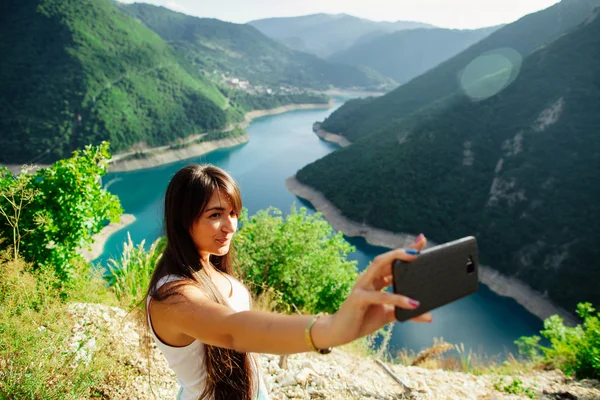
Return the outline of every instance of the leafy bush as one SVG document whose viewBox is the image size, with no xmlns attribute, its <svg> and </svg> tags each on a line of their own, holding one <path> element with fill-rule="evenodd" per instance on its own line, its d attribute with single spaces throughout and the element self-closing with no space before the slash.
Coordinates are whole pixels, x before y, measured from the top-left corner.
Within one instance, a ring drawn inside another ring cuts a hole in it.
<svg viewBox="0 0 600 400">
<path fill-rule="evenodd" d="M 76 276 L 77 260 L 83 260 L 77 251 L 91 244 L 93 235 L 99 232 L 104 226 L 107 220 L 117 222 L 122 212 L 118 198 L 101 188 L 100 181 L 107 169 L 107 161 L 110 157 L 108 143 L 104 142 L 99 146 L 88 146 L 82 151 L 75 151 L 72 158 L 58 161 L 49 168 L 41 169 L 33 174 L 25 172 L 14 178 L 6 169 L 0 169 L 0 208 L 4 217 L 0 221 L 0 237 L 6 238 L 15 251 L 20 253 L 25 261 L 34 263 L 35 267 L 53 268 L 61 282 L 68 282 Z"/>
<path fill-rule="evenodd" d="M 540 334 L 551 342 L 549 347 L 539 344 L 540 336 L 522 337 L 515 342 L 519 348 L 520 352 L 534 360 L 555 368 L 559 368 L 569 375 L 575 375 L 579 378 L 600 378 L 600 313 L 593 315 L 596 311 L 590 303 L 579 303 L 577 309 L 577 314 L 583 319 L 583 323 L 573 327 L 564 326 L 562 318 L 555 314 L 544 321 L 544 329 Z"/>
<path fill-rule="evenodd" d="M 119 300 L 123 302 L 127 302 L 130 307 L 140 302 L 148 287 L 153 272 L 157 262 L 166 246 L 166 238 L 164 237 L 158 239 L 153 243 L 148 251 L 144 250 L 145 239 L 135 247 L 128 232 L 127 242 L 124 243 L 124 248 L 120 260 L 108 259 L 108 269 L 110 273 L 107 279 L 111 287 Z"/>
<path fill-rule="evenodd" d="M 347 296 L 357 277 L 356 262 L 347 260 L 346 256 L 355 249 L 343 239 L 342 233 L 335 234 L 329 224 L 322 218 L 320 212 L 310 216 L 306 209 L 301 207 L 298 212 L 293 205 L 289 215 L 283 217 L 281 211 L 274 208 L 263 210 L 248 218 L 244 213 L 240 220 L 241 227 L 234 240 L 238 263 L 237 269 L 246 283 L 260 295 L 263 287 L 270 287 L 281 293 L 283 302 L 294 305 L 300 312 L 335 312 Z"/>
</svg>

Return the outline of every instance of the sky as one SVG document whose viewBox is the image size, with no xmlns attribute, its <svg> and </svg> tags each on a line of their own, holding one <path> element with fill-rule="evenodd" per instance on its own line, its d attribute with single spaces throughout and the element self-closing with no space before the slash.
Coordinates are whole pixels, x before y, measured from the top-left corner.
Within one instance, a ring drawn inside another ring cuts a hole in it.
<svg viewBox="0 0 600 400">
<path fill-rule="evenodd" d="M 216 18 L 221 20 L 239 23 L 245 23 L 252 20 L 273 17 L 285 17 L 321 13 L 344 13 L 377 21 L 395 21 L 399 20 L 424 22 L 445 28 L 472 29 L 512 22 L 527 14 L 544 9 L 558 2 L 557 0 L 371 0 L 367 1 L 363 0 L 147 0 L 143 2 L 162 6 L 194 16 Z M 125 3 L 133 3 L 135 0 L 119 0 Z"/>
</svg>

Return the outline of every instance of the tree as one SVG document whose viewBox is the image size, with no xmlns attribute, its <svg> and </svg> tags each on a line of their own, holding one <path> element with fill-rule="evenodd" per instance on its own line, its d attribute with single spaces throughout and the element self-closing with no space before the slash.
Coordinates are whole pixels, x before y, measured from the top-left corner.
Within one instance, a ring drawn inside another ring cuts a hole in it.
<svg viewBox="0 0 600 400">
<path fill-rule="evenodd" d="M 0 171 L 0 206 L 3 215 L 12 213 L 15 205 L 21 204 L 17 220 L 8 218 L 0 223 L 0 236 L 9 240 L 13 247 L 19 248 L 22 257 L 37 268 L 54 268 L 57 275 L 63 282 L 69 281 L 75 272 L 76 259 L 81 258 L 77 251 L 92 244 L 92 236 L 99 232 L 108 221 L 117 223 L 122 212 L 118 198 L 101 188 L 101 178 L 106 172 L 110 156 L 108 143 L 104 142 L 98 146 L 87 146 L 83 151 L 75 151 L 72 158 L 58 161 L 49 168 L 41 169 L 34 174 L 30 174 L 26 171 L 15 178 L 5 170 Z M 27 232 L 27 235 L 15 235 L 15 229 L 21 232 Z M 29 193 L 33 193 L 33 198 L 25 198 Z M 22 192 L 16 189 L 23 186 Z"/>
<path fill-rule="evenodd" d="M 293 305 L 303 312 L 313 313 L 320 312 L 335 312 L 349 293 L 357 277 L 356 262 L 347 260 L 347 255 L 355 249 L 344 240 L 342 233 L 334 233 L 330 225 L 322 218 L 320 212 L 310 216 L 305 207 L 297 211 L 293 205 L 288 216 L 283 217 L 281 211 L 274 208 L 260 211 L 250 218 L 244 213 L 240 220 L 241 227 L 234 238 L 234 242 L 240 275 L 258 295 L 266 288 L 272 288 L 281 294 L 283 303 Z"/>
</svg>

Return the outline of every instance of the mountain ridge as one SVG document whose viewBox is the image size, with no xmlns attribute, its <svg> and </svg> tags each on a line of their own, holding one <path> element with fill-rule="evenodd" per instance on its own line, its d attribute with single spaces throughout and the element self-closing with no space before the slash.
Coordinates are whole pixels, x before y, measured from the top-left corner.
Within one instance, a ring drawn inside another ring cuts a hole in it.
<svg viewBox="0 0 600 400">
<path fill-rule="evenodd" d="M 346 14 L 329 14 L 321 13 L 294 17 L 276 17 L 250 21 L 248 24 L 253 25 L 268 36 L 293 46 L 295 44 L 286 39 L 293 38 L 301 38 L 303 45 L 302 49 L 307 50 L 320 57 L 327 57 L 334 52 L 342 50 L 350 46 L 361 37 L 374 31 L 379 30 L 388 32 L 405 29 L 426 28 L 431 28 L 435 26 L 425 23 L 410 21 L 398 21 L 394 22 L 382 21 L 374 21 Z"/>
<path fill-rule="evenodd" d="M 564 0 L 546 9 L 526 16 L 505 26 L 469 48 L 425 73 L 383 96 L 374 99 L 370 102 L 363 102 L 361 107 L 348 114 L 343 106 L 322 122 L 322 127 L 326 131 L 342 135 L 351 141 L 367 135 L 436 101 L 461 90 L 457 77 L 466 66 L 486 52 L 502 48 L 512 48 L 524 57 L 539 47 L 545 45 L 564 34 L 574 29 L 588 18 L 600 3 L 598 0 Z M 495 69 L 491 68 L 486 73 L 494 73 Z M 350 103 L 345 107 L 351 107 Z"/>
<path fill-rule="evenodd" d="M 401 85 L 418 76 L 481 40 L 502 26 L 496 26 L 481 29 L 471 30 L 441 29 L 442 28 L 404 30 L 378 35 L 373 38 L 368 39 L 364 37 L 351 47 L 343 51 L 336 53 L 326 58 L 330 61 L 340 62 L 352 65 L 361 65 L 369 67 L 393 79 Z"/>
</svg>

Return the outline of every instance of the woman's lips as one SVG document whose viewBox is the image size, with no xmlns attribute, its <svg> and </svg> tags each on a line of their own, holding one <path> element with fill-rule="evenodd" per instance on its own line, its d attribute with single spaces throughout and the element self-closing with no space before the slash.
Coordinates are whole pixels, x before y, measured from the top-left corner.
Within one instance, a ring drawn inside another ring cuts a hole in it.
<svg viewBox="0 0 600 400">
<path fill-rule="evenodd" d="M 227 238 L 223 239 L 217 239 L 215 240 L 223 245 L 227 245 L 230 241 L 230 238 Z"/>
</svg>

